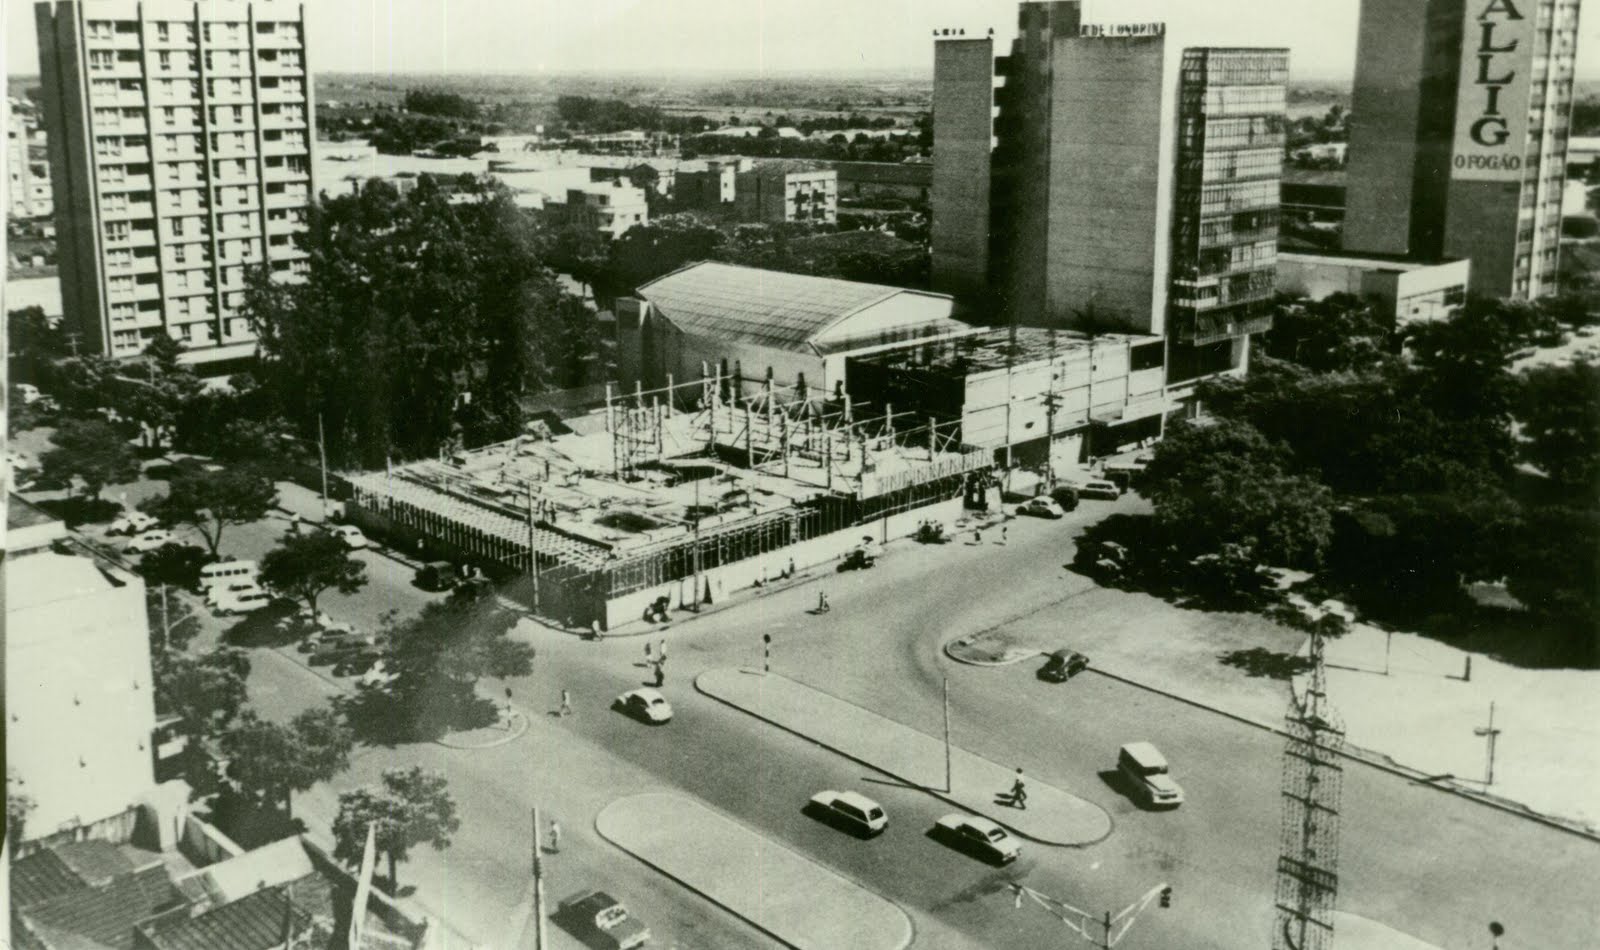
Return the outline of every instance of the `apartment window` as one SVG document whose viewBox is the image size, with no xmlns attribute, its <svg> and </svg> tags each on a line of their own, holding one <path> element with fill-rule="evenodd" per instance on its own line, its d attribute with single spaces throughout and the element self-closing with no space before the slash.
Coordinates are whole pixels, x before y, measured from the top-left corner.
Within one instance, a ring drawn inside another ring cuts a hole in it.
<svg viewBox="0 0 1600 950">
<path fill-rule="evenodd" d="M 110 51 L 90 51 L 90 67 L 92 71 L 111 71 L 115 65 L 115 55 Z"/>
<path fill-rule="evenodd" d="M 245 120 L 244 108 L 241 106 L 232 106 L 232 118 L 233 122 L 242 124 Z"/>
<path fill-rule="evenodd" d="M 300 54 L 295 51 L 286 51 L 279 56 L 278 60 L 284 67 L 298 68 L 301 64 Z"/>
<path fill-rule="evenodd" d="M 157 41 L 163 43 L 170 42 L 170 25 L 166 22 L 157 22 Z"/>
<path fill-rule="evenodd" d="M 106 256 L 108 270 L 121 270 L 130 269 L 132 265 L 132 256 L 131 251 L 125 249 L 109 251 Z"/>
<path fill-rule="evenodd" d="M 175 264 L 182 264 L 186 263 L 187 253 L 187 245 L 178 244 L 173 246 L 172 259 Z"/>
<path fill-rule="evenodd" d="M 172 56 L 170 52 L 161 50 L 158 54 L 158 69 L 162 72 L 168 72 L 172 71 Z"/>
<path fill-rule="evenodd" d="M 120 157 L 122 153 L 122 141 L 120 137 L 101 137 L 96 140 L 96 150 L 97 156 L 103 159 L 114 159 Z"/>
<path fill-rule="evenodd" d="M 117 94 L 118 88 L 118 83 L 114 80 L 95 80 L 92 84 L 92 95 L 98 98 L 113 97 Z"/>
<path fill-rule="evenodd" d="M 127 240 L 130 232 L 128 223 L 124 221 L 105 222 L 104 229 L 106 240 L 119 242 Z"/>
<path fill-rule="evenodd" d="M 114 36 L 114 27 L 110 21 L 90 21 L 87 25 L 88 37 L 93 40 L 112 40 Z"/>
</svg>

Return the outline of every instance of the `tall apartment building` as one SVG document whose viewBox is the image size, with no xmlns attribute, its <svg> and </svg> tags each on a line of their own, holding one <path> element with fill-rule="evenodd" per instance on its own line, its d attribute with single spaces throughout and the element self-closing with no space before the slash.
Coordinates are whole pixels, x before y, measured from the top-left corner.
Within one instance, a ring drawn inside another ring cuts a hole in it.
<svg viewBox="0 0 1600 950">
<path fill-rule="evenodd" d="M 1349 251 L 1397 254 L 1428 260 L 1470 258 L 1473 291 L 1522 299 L 1555 292 L 1564 178 L 1580 0 L 1366 0 L 1361 9 L 1354 94 L 1344 246 Z"/>
<path fill-rule="evenodd" d="M 1169 298 L 1167 370 L 1169 386 L 1247 365 L 1249 334 L 1270 329 L 1275 288 L 1280 184 L 1283 163 L 1288 50 L 1192 48 L 1183 50 L 1179 76 L 1177 166 L 1173 205 L 1171 287 Z"/>
<path fill-rule="evenodd" d="M 7 208 L 10 218 L 27 219 L 49 216 L 52 212 L 51 187 L 44 135 L 37 125 L 37 119 L 32 115 L 18 110 L 13 107 L 8 114 L 6 164 L 8 180 Z"/>
<path fill-rule="evenodd" d="M 115 357 L 134 357 L 160 332 L 188 344 L 186 358 L 213 373 L 255 354 L 255 339 L 247 320 L 239 316 L 247 267 L 267 266 L 275 276 L 290 279 L 308 269 L 307 255 L 296 244 L 314 195 L 311 154 L 315 125 L 302 4 L 288 0 L 94 0 L 35 4 L 58 239 L 59 266 L 65 316 L 85 347 Z"/>
<path fill-rule="evenodd" d="M 734 206 L 740 221 L 772 223 L 798 221 L 828 223 L 837 222 L 837 172 L 803 160 L 776 159 L 757 162 L 753 168 L 739 171 L 736 177 Z"/>
<path fill-rule="evenodd" d="M 1094 323 L 1136 333 L 1162 333 L 1165 321 L 1171 204 L 1174 89 L 1169 81 L 1162 24 L 1099 25 L 1082 23 L 1079 0 L 1021 3 L 1018 35 L 1008 55 L 989 62 L 988 40 L 940 37 L 936 40 L 933 263 L 935 286 L 977 294 L 968 301 L 994 318 L 1028 325 L 1068 327 Z"/>
</svg>

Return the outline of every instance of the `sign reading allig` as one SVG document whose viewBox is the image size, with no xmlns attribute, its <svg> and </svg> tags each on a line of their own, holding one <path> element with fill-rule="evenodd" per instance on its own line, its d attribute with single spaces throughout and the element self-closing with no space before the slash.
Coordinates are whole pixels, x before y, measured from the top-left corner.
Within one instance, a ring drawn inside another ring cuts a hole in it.
<svg viewBox="0 0 1600 950">
<path fill-rule="evenodd" d="M 1519 180 L 1522 175 L 1526 139 L 1535 27 L 1533 5 L 1539 0 L 1466 0 L 1451 175 L 1456 180 L 1504 181 Z"/>
</svg>

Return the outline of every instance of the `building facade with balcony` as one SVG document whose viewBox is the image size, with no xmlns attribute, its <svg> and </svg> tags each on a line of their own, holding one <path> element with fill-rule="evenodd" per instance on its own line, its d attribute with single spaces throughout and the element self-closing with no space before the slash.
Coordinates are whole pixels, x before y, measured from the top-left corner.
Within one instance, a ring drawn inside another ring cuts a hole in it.
<svg viewBox="0 0 1600 950">
<path fill-rule="evenodd" d="M 35 116 L 16 110 L 14 104 L 7 121 L 7 147 L 6 162 L 8 182 L 8 215 L 16 219 L 28 219 L 49 216 L 52 212 L 52 200 L 46 140 Z"/>
<path fill-rule="evenodd" d="M 1168 326 L 1168 385 L 1178 385 L 1219 372 L 1242 370 L 1247 365 L 1250 334 L 1270 329 L 1274 298 L 1289 52 L 1284 49 L 1185 48 L 1180 65 L 1175 183 L 1172 218 L 1172 255 Z"/>
<path fill-rule="evenodd" d="M 1557 291 L 1562 202 L 1571 115 L 1580 0 L 1532 0 L 1484 4 L 1465 0 L 1367 0 L 1361 5 L 1353 102 L 1344 249 L 1425 259 L 1471 259 L 1472 292 L 1524 300 Z"/>
<path fill-rule="evenodd" d="M 771 223 L 800 221 L 804 222 L 833 223 L 837 221 L 838 173 L 808 161 L 781 159 L 759 162 L 749 171 L 741 170 L 736 176 L 734 205 L 740 221 Z"/>
<path fill-rule="evenodd" d="M 308 255 L 298 244 L 315 193 L 312 168 L 314 109 L 302 4 L 285 0 L 194 2 L 187 0 L 104 0 L 93 2 L 41 2 L 35 6 L 65 317 L 86 348 L 116 358 L 136 357 L 159 332 L 186 344 L 185 360 L 207 373 L 224 372 L 255 354 L 256 340 L 240 313 L 248 268 L 266 266 L 277 279 L 294 279 L 309 269 Z"/>
<path fill-rule="evenodd" d="M 566 202 L 546 202 L 544 208 L 547 218 L 558 227 L 569 226 L 593 230 L 614 239 L 632 227 L 648 224 L 649 218 L 647 198 L 644 189 L 613 183 L 597 183 L 587 187 L 568 189 Z"/>
</svg>

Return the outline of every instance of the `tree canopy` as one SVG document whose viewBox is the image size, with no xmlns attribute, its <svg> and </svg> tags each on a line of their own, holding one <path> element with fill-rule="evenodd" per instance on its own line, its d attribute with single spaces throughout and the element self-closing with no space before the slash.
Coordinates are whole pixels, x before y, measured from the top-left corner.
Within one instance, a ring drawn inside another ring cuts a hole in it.
<svg viewBox="0 0 1600 950">
<path fill-rule="evenodd" d="M 326 532 L 314 532 L 306 534 L 289 534 L 281 540 L 279 546 L 266 554 L 260 565 L 260 583 L 274 592 L 303 601 L 313 617 L 318 616 L 317 601 L 321 594 L 330 589 L 349 594 L 358 590 L 367 583 L 364 563 L 351 557 L 348 549 L 342 540 Z"/>
<path fill-rule="evenodd" d="M 246 710 L 238 722 L 220 739 L 221 750 L 228 763 L 227 774 L 240 788 L 261 804 L 282 808 L 286 814 L 292 814 L 291 802 L 292 792 L 309 790 L 316 783 L 330 779 L 348 767 L 353 740 L 351 731 L 330 707 L 304 710 L 285 725 L 261 719 L 252 711 Z"/>
<path fill-rule="evenodd" d="M 414 767 L 385 769 L 380 784 L 342 793 L 332 831 L 336 844 L 333 856 L 349 865 L 360 865 L 369 825 L 374 828 L 375 848 L 388 859 L 390 888 L 398 889 L 397 864 L 406 860 L 411 850 L 422 843 L 440 851 L 450 846 L 452 836 L 460 827 L 455 803 L 448 791 L 446 777 L 441 773 Z"/>
<path fill-rule="evenodd" d="M 105 485 L 130 481 L 138 477 L 140 466 L 132 448 L 112 424 L 100 420 L 65 420 L 52 436 L 54 447 L 40 457 L 41 469 L 46 478 L 69 483 L 74 476 L 83 482 L 89 499 L 97 498 Z"/>
<path fill-rule="evenodd" d="M 199 468 L 182 471 L 171 480 L 168 494 L 148 501 L 140 507 L 168 522 L 191 524 L 201 533 L 213 557 L 217 557 L 225 528 L 230 525 L 242 525 L 261 519 L 277 501 L 277 492 L 271 480 L 246 466 L 215 471 Z"/>
</svg>

